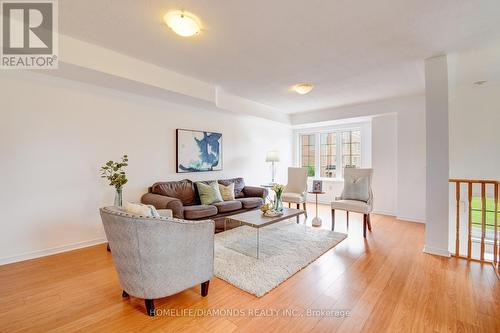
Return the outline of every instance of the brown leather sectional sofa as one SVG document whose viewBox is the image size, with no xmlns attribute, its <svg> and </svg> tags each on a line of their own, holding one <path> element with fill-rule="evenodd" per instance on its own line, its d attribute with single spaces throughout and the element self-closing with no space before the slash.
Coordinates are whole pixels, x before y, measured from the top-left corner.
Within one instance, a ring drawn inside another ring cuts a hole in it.
<svg viewBox="0 0 500 333">
<path fill-rule="evenodd" d="M 158 209 L 171 209 L 175 218 L 190 220 L 210 219 L 215 221 L 215 226 L 216 232 L 224 231 L 224 217 L 251 210 L 259 209 L 263 203 L 267 195 L 267 190 L 259 187 L 245 186 L 243 177 L 230 179 L 218 180 L 219 184 L 228 185 L 231 183 L 235 183 L 235 200 L 222 202 L 211 205 L 201 205 L 195 184 L 190 180 L 186 179 L 180 181 L 158 182 L 149 188 L 147 193 L 143 195 L 141 201 L 146 204 L 150 204 L 154 206 Z M 235 227 L 235 225 L 229 225 L 228 228 Z"/>
</svg>

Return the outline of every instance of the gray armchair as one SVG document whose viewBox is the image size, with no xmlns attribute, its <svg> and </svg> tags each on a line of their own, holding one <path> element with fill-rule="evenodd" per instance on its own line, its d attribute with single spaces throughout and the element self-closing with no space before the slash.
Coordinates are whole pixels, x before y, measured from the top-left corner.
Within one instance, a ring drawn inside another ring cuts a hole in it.
<svg viewBox="0 0 500 333">
<path fill-rule="evenodd" d="M 163 217 L 156 218 L 131 215 L 116 207 L 107 207 L 99 209 L 107 238 L 112 251 L 113 259 L 123 291 L 123 297 L 132 296 L 145 299 L 147 314 L 151 316 L 155 315 L 154 299 L 166 297 L 177 293 L 201 283 L 201 294 L 204 298 L 208 293 L 209 281 L 213 276 L 214 246 L 214 222 L 210 220 L 189 221 Z"/>
</svg>

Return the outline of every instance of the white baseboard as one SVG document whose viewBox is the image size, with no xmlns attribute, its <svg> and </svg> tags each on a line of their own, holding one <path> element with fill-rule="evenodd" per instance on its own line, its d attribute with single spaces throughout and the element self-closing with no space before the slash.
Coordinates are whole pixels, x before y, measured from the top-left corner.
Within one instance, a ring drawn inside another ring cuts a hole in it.
<svg viewBox="0 0 500 333">
<path fill-rule="evenodd" d="M 397 216 L 396 219 L 398 220 L 412 222 L 421 223 L 425 224 L 427 222 L 423 219 L 418 218 L 410 217 Z"/>
<path fill-rule="evenodd" d="M 18 255 L 7 257 L 0 258 L 0 265 L 3 265 L 23 261 L 38 258 L 55 254 L 83 248 L 100 244 L 107 242 L 105 238 L 96 239 L 69 244 L 46 249 L 28 252 Z"/>
<path fill-rule="evenodd" d="M 446 257 L 451 257 L 451 255 L 448 249 L 444 249 L 425 245 L 423 251 L 425 253 Z"/>
<path fill-rule="evenodd" d="M 372 212 L 373 214 L 384 215 L 391 216 L 395 216 L 394 212 L 381 210 L 375 210 Z"/>
<path fill-rule="evenodd" d="M 384 215 L 390 216 L 394 216 L 395 218 L 395 213 L 390 211 L 378 210 L 376 211 L 372 211 L 373 214 Z M 313 208 L 315 203 L 314 201 L 307 201 L 308 206 L 309 205 L 313 205 Z M 331 202 L 324 202 L 318 201 L 318 204 L 325 204 L 330 205 Z M 341 211 L 340 208 L 339 211 Z"/>
</svg>

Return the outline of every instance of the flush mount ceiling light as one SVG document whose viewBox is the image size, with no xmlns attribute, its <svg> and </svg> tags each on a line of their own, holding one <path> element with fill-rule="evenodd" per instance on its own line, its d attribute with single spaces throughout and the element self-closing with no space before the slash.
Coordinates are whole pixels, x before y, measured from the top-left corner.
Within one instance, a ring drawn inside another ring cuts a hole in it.
<svg viewBox="0 0 500 333">
<path fill-rule="evenodd" d="M 486 83 L 488 81 L 484 80 L 480 80 L 482 81 L 477 81 L 473 83 L 476 85 L 482 85 Z"/>
<path fill-rule="evenodd" d="M 292 85 L 292 90 L 299 94 L 303 95 L 308 93 L 312 90 L 314 86 L 312 84 L 308 83 L 300 83 L 293 86 Z"/>
<path fill-rule="evenodd" d="M 201 29 L 200 21 L 194 14 L 181 10 L 177 10 L 166 13 L 163 17 L 164 21 L 169 28 L 177 34 L 184 37 L 189 37 L 199 33 Z"/>
</svg>

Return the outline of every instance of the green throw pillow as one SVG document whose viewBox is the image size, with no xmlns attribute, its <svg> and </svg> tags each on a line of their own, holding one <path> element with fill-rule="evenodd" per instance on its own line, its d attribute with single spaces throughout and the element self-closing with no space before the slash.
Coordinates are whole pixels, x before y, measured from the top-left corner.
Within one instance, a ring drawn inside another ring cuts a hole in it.
<svg viewBox="0 0 500 333">
<path fill-rule="evenodd" d="M 205 205 L 209 205 L 214 203 L 221 202 L 223 201 L 219 188 L 218 183 L 214 181 L 207 184 L 202 182 L 197 182 L 195 183 L 197 187 L 201 203 L 201 204 Z"/>
</svg>

